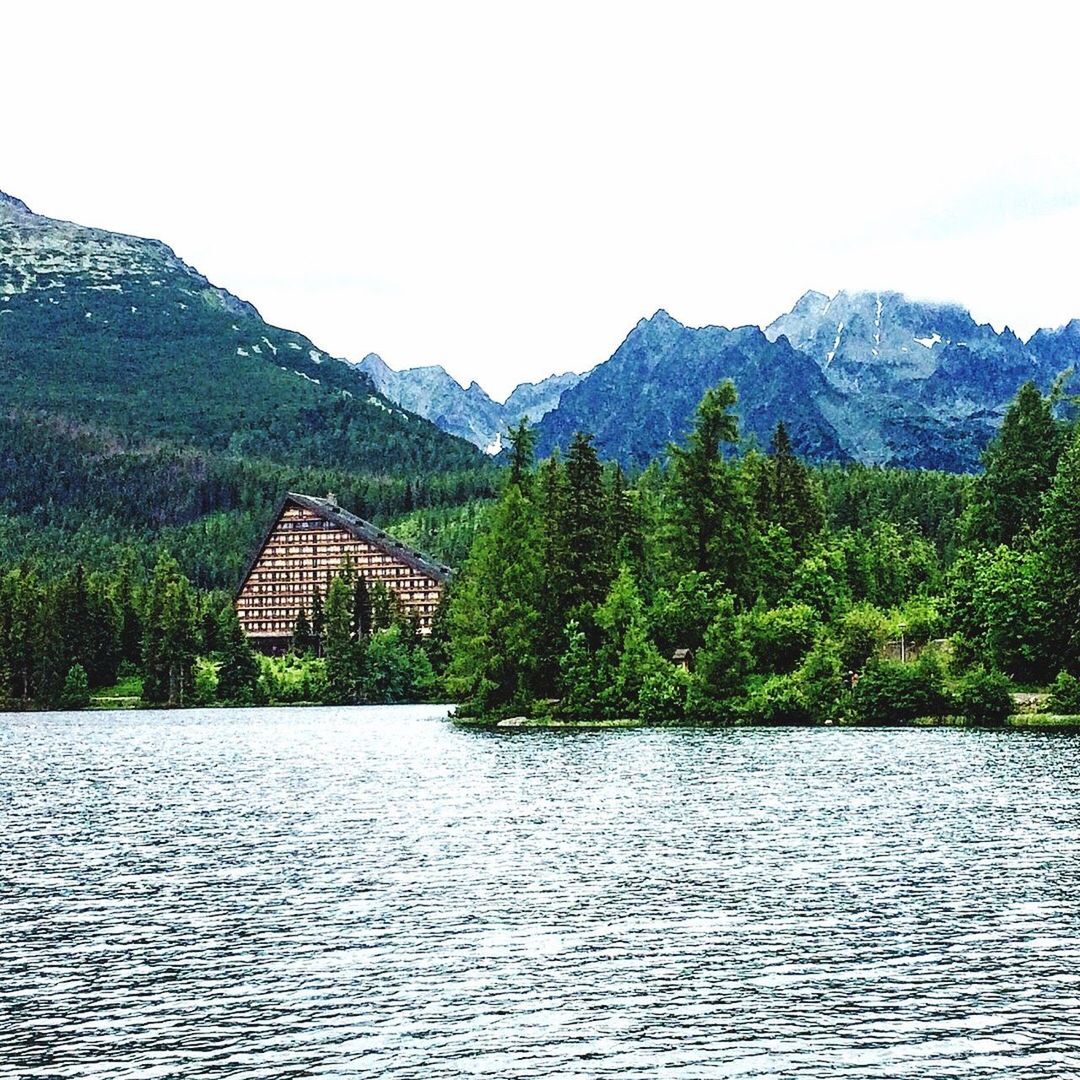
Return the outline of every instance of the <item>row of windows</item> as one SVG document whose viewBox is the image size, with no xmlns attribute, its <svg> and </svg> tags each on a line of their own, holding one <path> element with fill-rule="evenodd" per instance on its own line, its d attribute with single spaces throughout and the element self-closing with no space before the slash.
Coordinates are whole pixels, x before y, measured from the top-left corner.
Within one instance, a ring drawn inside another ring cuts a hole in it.
<svg viewBox="0 0 1080 1080">
<path fill-rule="evenodd" d="M 285 618 L 297 618 L 301 609 L 301 605 L 294 605 L 269 607 L 263 603 L 246 602 L 242 597 L 237 603 L 238 616 L 243 619 L 250 619 L 256 617 Z M 415 601 L 409 599 L 406 604 L 408 611 L 416 613 L 426 613 L 433 612 L 438 605 L 428 600 Z"/>
<path fill-rule="evenodd" d="M 266 560 L 250 576 L 251 582 L 274 581 L 303 580 L 306 574 L 309 580 L 320 578 L 327 579 L 337 573 L 341 568 L 339 563 L 332 567 L 321 565 L 316 559 L 292 560 Z M 411 567 L 394 565 L 371 567 L 367 577 L 383 580 L 388 579 L 398 580 L 411 577 L 418 582 L 423 583 L 434 580 L 424 575 L 418 576 Z"/>
<path fill-rule="evenodd" d="M 338 530 L 336 526 L 331 522 L 324 519 L 291 519 L 287 517 L 278 523 L 277 529 L 309 531 L 316 530 Z"/>
</svg>

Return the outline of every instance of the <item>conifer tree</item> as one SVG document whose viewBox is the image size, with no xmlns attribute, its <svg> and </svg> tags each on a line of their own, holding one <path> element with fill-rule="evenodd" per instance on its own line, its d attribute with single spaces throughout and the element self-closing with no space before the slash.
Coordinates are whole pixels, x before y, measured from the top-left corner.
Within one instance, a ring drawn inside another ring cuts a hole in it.
<svg viewBox="0 0 1080 1080">
<path fill-rule="evenodd" d="M 607 482 L 606 502 L 608 539 L 606 543 L 614 562 L 620 565 L 625 563 L 631 567 L 636 575 L 640 575 L 644 568 L 644 541 L 640 518 L 630 494 L 625 476 L 620 466 L 616 463 L 610 472 Z"/>
<path fill-rule="evenodd" d="M 328 692 L 332 704 L 355 704 L 359 699 L 362 680 L 362 644 L 356 636 L 353 606 L 354 594 L 349 579 L 339 574 L 331 581 L 326 600 L 324 649 L 326 660 Z"/>
<path fill-rule="evenodd" d="M 69 665 L 66 653 L 59 599 L 61 590 L 54 584 L 41 590 L 32 618 L 33 683 L 32 698 L 39 707 L 49 708 L 57 703 Z"/>
<path fill-rule="evenodd" d="M 569 617 L 569 582 L 576 571 L 571 559 L 565 530 L 566 488 L 565 471 L 556 452 L 540 465 L 536 484 L 537 518 L 541 535 L 541 561 L 545 584 L 536 600 L 541 622 L 538 642 L 537 673 L 539 691 L 542 696 L 555 696 L 559 679 L 559 658 L 564 649 L 564 635 Z"/>
<path fill-rule="evenodd" d="M 385 583 L 377 580 L 369 590 L 371 617 L 370 626 L 371 632 L 389 629 L 394 623 L 398 605 L 395 597 Z"/>
<path fill-rule="evenodd" d="M 297 618 L 292 635 L 291 648 L 294 654 L 301 656 L 314 652 L 315 640 L 306 609 L 302 607 Z"/>
<path fill-rule="evenodd" d="M 979 483 L 973 513 L 972 530 L 976 537 L 991 545 L 1010 543 L 1024 531 L 1037 529 L 1042 497 L 1052 483 L 1061 449 L 1061 432 L 1053 417 L 1051 404 L 1031 381 L 1021 387 L 1007 412 L 1000 431 L 984 453 L 985 472 Z"/>
<path fill-rule="evenodd" d="M 323 596 L 317 585 L 313 590 L 312 605 L 311 626 L 315 655 L 323 656 L 326 625 Z"/>
<path fill-rule="evenodd" d="M 804 551 L 822 530 L 824 523 L 824 510 L 823 501 L 806 467 L 794 453 L 786 427 L 781 420 L 777 425 L 773 435 L 769 458 L 769 504 L 770 518 L 786 530 L 796 551 Z"/>
<path fill-rule="evenodd" d="M 1054 635 L 1061 667 L 1076 675 L 1080 675 L 1080 425 L 1074 430 L 1059 461 L 1053 481 L 1043 503 L 1042 522 L 1035 546 L 1040 558 L 1041 569 L 1038 591 L 1049 601 L 1053 614 Z"/>
<path fill-rule="evenodd" d="M 593 444 L 593 436 L 579 432 L 572 438 L 565 465 L 565 495 L 561 520 L 551 523 L 561 529 L 568 561 L 563 608 L 572 615 L 583 604 L 595 605 L 603 601 L 613 576 L 614 566 L 606 520 L 603 470 Z"/>
<path fill-rule="evenodd" d="M 217 631 L 221 661 L 217 674 L 218 678 L 216 693 L 219 700 L 245 704 L 253 702 L 259 671 L 259 662 L 239 622 L 234 606 L 230 603 L 220 611 L 218 631 Z"/>
<path fill-rule="evenodd" d="M 540 531 L 537 509 L 522 493 L 518 485 L 509 484 L 474 543 L 470 557 L 455 584 L 450 610 L 451 636 L 451 660 L 447 680 L 452 693 L 463 701 L 465 710 L 480 713 L 497 713 L 512 709 L 528 710 L 537 695 L 542 620 L 539 609 L 542 582 Z"/>
<path fill-rule="evenodd" d="M 117 639 L 118 661 L 125 661 L 129 664 L 136 665 L 140 662 L 142 629 L 137 598 L 133 581 L 133 559 L 129 552 L 125 557 L 113 582 L 111 593 L 111 597 L 117 620 Z"/>
<path fill-rule="evenodd" d="M 366 638 L 371 634 L 373 627 L 373 616 L 371 596 L 365 577 L 362 573 L 356 572 L 353 591 L 353 623 L 354 633 L 358 640 Z"/>
<path fill-rule="evenodd" d="M 673 501 L 676 541 L 689 568 L 715 575 L 729 588 L 738 590 L 743 584 L 743 570 L 746 561 L 751 513 L 750 502 L 737 469 L 724 460 L 723 446 L 738 443 L 738 423 L 732 411 L 737 399 L 733 382 L 727 380 L 706 392 L 698 408 L 696 422 L 685 447 L 672 446 L 671 491 Z"/>
<path fill-rule="evenodd" d="M 536 437 L 534 432 L 529 426 L 526 419 L 522 417 L 517 426 L 510 429 L 508 436 L 511 449 L 508 483 L 517 485 L 528 495 L 528 488 L 531 484 Z"/>
<path fill-rule="evenodd" d="M 194 685 L 194 666 L 198 653 L 198 624 L 196 599 L 190 585 L 174 559 L 166 555 L 159 560 L 151 580 L 144 621 L 143 651 L 144 699 L 153 704 L 183 705 L 190 698 Z"/>
</svg>

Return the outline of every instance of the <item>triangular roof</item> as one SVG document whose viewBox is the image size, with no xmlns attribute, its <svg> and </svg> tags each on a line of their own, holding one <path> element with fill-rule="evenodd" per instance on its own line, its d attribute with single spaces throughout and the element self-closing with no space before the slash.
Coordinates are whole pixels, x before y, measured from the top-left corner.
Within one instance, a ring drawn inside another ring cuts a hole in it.
<svg viewBox="0 0 1080 1080">
<path fill-rule="evenodd" d="M 242 590 L 286 508 L 292 504 L 312 512 L 418 571 L 444 583 L 449 580 L 452 572 L 450 567 L 433 561 L 376 526 L 346 511 L 329 499 L 289 491 L 277 506 L 270 525 L 262 537 L 242 576 L 239 589 Z"/>
</svg>

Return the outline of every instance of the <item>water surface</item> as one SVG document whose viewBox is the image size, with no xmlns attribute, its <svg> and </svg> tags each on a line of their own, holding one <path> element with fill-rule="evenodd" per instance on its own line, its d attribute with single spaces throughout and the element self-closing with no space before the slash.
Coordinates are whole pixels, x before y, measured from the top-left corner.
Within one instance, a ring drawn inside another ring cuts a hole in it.
<svg viewBox="0 0 1080 1080">
<path fill-rule="evenodd" d="M 616 731 L 588 734 L 459 732 L 431 707 L 0 716 L 0 1078 L 531 1077 L 1076 1078 L 1080 1067 L 1080 737 L 937 730 Z"/>
</svg>

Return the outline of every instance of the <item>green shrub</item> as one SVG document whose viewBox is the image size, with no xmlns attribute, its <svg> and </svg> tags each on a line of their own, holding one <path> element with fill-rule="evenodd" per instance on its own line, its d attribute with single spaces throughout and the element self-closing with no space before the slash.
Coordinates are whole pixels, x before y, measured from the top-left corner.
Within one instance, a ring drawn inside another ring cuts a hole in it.
<svg viewBox="0 0 1080 1080">
<path fill-rule="evenodd" d="M 756 670 L 762 673 L 787 674 L 796 669 L 812 646 L 820 630 L 820 621 L 814 610 L 806 604 L 793 604 L 766 610 L 755 610 L 742 619 L 742 628 L 753 654 Z"/>
<path fill-rule="evenodd" d="M 852 696 L 852 710 L 856 719 L 863 724 L 882 724 L 910 722 L 921 716 L 938 716 L 947 714 L 949 704 L 944 688 L 944 678 L 939 664 L 935 659 L 925 663 L 921 658 L 919 663 L 909 664 L 891 661 L 874 661 L 869 663 L 854 689 Z"/>
<path fill-rule="evenodd" d="M 843 673 L 837 645 L 826 636 L 822 636 L 811 649 L 797 674 L 803 699 L 814 722 L 822 723 L 835 719 L 838 714 L 844 686 Z"/>
<path fill-rule="evenodd" d="M 847 670 L 860 670 L 879 653 L 889 636 L 889 623 L 885 616 L 872 605 L 865 603 L 852 608 L 840 621 L 838 631 L 838 640 L 841 662 Z"/>
<path fill-rule="evenodd" d="M 944 632 L 944 620 L 940 612 L 937 597 L 913 597 L 893 613 L 891 632 L 898 639 L 902 634 L 909 644 L 925 645 L 929 641 L 941 637 Z"/>
<path fill-rule="evenodd" d="M 218 679 L 217 664 L 208 658 L 200 658 L 195 662 L 194 673 L 194 688 L 190 703 L 198 707 L 208 706 L 214 704 L 217 694 Z"/>
<path fill-rule="evenodd" d="M 814 719 L 803 692 L 801 682 L 796 674 L 770 676 L 751 689 L 740 710 L 743 722 L 754 724 L 775 725 L 800 725 L 813 723 Z"/>
<path fill-rule="evenodd" d="M 59 703 L 61 708 L 67 710 L 85 709 L 90 704 L 90 697 L 88 676 L 84 666 L 75 663 L 67 672 Z"/>
<path fill-rule="evenodd" d="M 1063 671 L 1058 674 L 1050 688 L 1050 694 L 1046 707 L 1047 712 L 1059 715 L 1080 715 L 1080 679 L 1067 672 Z"/>
<path fill-rule="evenodd" d="M 689 677 L 685 671 L 666 663 L 648 672 L 643 679 L 638 701 L 638 716 L 643 722 L 651 724 L 678 723 L 685 715 Z"/>
<path fill-rule="evenodd" d="M 1003 724 L 1013 711 L 1013 702 L 1011 694 L 1011 684 L 1007 677 L 997 672 L 986 672 L 977 668 L 959 680 L 954 692 L 955 711 L 961 716 L 976 723 L 993 724 Z"/>
</svg>

